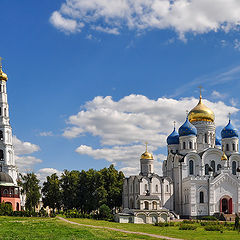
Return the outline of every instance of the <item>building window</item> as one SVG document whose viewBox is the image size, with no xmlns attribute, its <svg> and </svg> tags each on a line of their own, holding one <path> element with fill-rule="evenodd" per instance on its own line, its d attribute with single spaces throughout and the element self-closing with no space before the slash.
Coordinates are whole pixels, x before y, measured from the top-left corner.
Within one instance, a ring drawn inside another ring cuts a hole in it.
<svg viewBox="0 0 240 240">
<path fill-rule="evenodd" d="M 8 190 L 6 189 L 4 189 L 3 194 L 6 195 L 8 194 Z"/>
<path fill-rule="evenodd" d="M 167 184 L 166 187 L 166 192 L 169 192 L 169 188 Z"/>
<path fill-rule="evenodd" d="M 3 133 L 0 129 L 0 140 L 3 141 Z"/>
<path fill-rule="evenodd" d="M 4 155 L 3 150 L 0 150 L 0 160 L 3 161 L 4 159 Z"/>
<path fill-rule="evenodd" d="M 232 164 L 232 174 L 235 175 L 236 175 L 236 161 L 233 161 Z"/>
<path fill-rule="evenodd" d="M 2 172 L 2 166 L 0 166 L 0 172 Z"/>
<path fill-rule="evenodd" d="M 218 164 L 217 166 L 217 170 L 218 172 L 221 168 L 221 164 Z"/>
<path fill-rule="evenodd" d="M 204 203 L 204 192 L 201 191 L 200 194 L 200 203 Z"/>
<path fill-rule="evenodd" d="M 189 149 L 192 149 L 192 142 L 189 142 Z"/>
<path fill-rule="evenodd" d="M 144 204 L 144 208 L 145 210 L 149 210 L 149 202 L 145 201 Z"/>
<path fill-rule="evenodd" d="M 226 144 L 226 151 L 229 151 L 229 144 Z"/>
<path fill-rule="evenodd" d="M 213 172 L 215 172 L 215 161 L 213 159 L 210 164 L 212 169 L 213 169 Z"/>
<path fill-rule="evenodd" d="M 204 136 L 205 140 L 205 143 L 208 143 L 207 135 L 206 132 Z"/>
<path fill-rule="evenodd" d="M 145 184 L 145 191 L 149 190 L 148 189 L 147 184 Z"/>
<path fill-rule="evenodd" d="M 151 173 L 152 172 L 152 168 L 151 167 L 153 166 L 149 165 L 149 172 Z"/>
<path fill-rule="evenodd" d="M 194 174 L 194 165 L 193 160 L 190 160 L 189 163 L 189 174 L 192 175 Z"/>
<path fill-rule="evenodd" d="M 209 165 L 207 164 L 205 164 L 205 175 L 209 175 Z"/>
<path fill-rule="evenodd" d="M 7 110 L 8 109 L 4 108 L 4 116 L 7 116 Z"/>
<path fill-rule="evenodd" d="M 232 144 L 233 151 L 236 151 L 235 147 L 235 143 Z"/>
<path fill-rule="evenodd" d="M 156 185 L 155 188 L 156 192 L 158 192 L 158 185 Z"/>
<path fill-rule="evenodd" d="M 183 149 L 186 149 L 186 144 L 187 143 L 183 142 Z"/>
<path fill-rule="evenodd" d="M 153 201 L 152 204 L 152 208 L 153 210 L 157 210 L 157 202 Z"/>
</svg>

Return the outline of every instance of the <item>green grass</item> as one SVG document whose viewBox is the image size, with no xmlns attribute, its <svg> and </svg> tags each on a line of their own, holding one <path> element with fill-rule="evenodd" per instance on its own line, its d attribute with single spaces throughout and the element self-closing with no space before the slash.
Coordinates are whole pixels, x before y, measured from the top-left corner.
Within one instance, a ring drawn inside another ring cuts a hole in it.
<svg viewBox="0 0 240 240">
<path fill-rule="evenodd" d="M 63 240 L 72 240 L 79 239 L 96 240 L 101 239 L 99 240 L 127 239 L 131 240 L 140 239 L 153 239 L 146 236 L 142 236 L 133 234 L 128 234 L 102 229 L 87 228 L 66 223 L 56 218 L 34 218 L 12 217 L 0 217 L 0 239 L 9 240 L 7 239 L 26 240 L 40 239 Z"/>
<path fill-rule="evenodd" d="M 73 219 L 68 219 L 68 220 L 84 224 L 99 226 L 112 227 L 131 231 L 149 233 L 166 236 L 179 238 L 191 240 L 211 240 L 215 239 L 217 240 L 240 239 L 240 235 L 237 231 L 229 230 L 223 228 L 223 233 L 222 233 L 218 231 L 206 231 L 204 230 L 204 226 L 200 226 L 199 222 L 193 224 L 198 226 L 196 230 L 179 230 L 179 226 L 178 225 L 173 227 L 161 227 L 155 226 L 148 224 L 123 224 L 111 222 L 102 221 L 89 219 L 79 219 L 75 218 Z"/>
</svg>

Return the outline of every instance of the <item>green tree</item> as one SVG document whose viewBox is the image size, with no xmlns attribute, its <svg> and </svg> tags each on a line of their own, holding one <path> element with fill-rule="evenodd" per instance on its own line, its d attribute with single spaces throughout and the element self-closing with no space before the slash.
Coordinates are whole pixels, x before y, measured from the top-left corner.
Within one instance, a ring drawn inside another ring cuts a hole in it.
<svg viewBox="0 0 240 240">
<path fill-rule="evenodd" d="M 62 191 L 62 202 L 65 209 L 71 209 L 75 208 L 78 209 L 79 207 L 78 193 L 79 193 L 78 189 L 79 183 L 79 178 L 80 172 L 75 170 L 71 171 L 65 170 L 64 171 L 61 177 L 60 183 Z"/>
<path fill-rule="evenodd" d="M 59 210 L 61 206 L 61 194 L 60 185 L 60 181 L 56 173 L 55 173 L 50 176 L 51 177 L 47 176 L 47 181 L 43 183 L 42 193 L 43 195 L 43 201 L 44 207 L 46 207 L 48 206 L 53 209 L 53 211 L 54 213 L 56 208 Z"/>
<path fill-rule="evenodd" d="M 39 202 L 40 196 L 41 196 L 40 192 L 39 179 L 37 179 L 37 176 L 32 172 L 33 173 L 28 173 L 25 175 L 20 175 L 21 179 L 20 181 L 20 185 L 22 188 L 21 192 L 26 195 L 26 199 L 25 204 L 26 209 L 30 211 L 34 211 L 35 213 L 35 208 Z"/>
</svg>

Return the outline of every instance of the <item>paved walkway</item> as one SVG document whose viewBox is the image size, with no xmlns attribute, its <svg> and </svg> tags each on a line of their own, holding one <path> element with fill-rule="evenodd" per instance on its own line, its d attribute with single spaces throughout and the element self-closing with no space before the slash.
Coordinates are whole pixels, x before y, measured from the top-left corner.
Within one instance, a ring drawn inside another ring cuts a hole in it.
<svg viewBox="0 0 240 240">
<path fill-rule="evenodd" d="M 160 239 L 175 240 L 183 240 L 181 239 L 175 238 L 164 236 L 162 236 L 154 234 L 139 232 L 128 231 L 126 230 L 114 228 L 108 227 L 98 226 L 83 224 L 77 223 L 58 216 L 57 218 L 71 224 L 82 226 L 96 228 L 111 230 L 121 232 L 130 234 L 134 234 L 143 235 L 156 238 Z"/>
</svg>

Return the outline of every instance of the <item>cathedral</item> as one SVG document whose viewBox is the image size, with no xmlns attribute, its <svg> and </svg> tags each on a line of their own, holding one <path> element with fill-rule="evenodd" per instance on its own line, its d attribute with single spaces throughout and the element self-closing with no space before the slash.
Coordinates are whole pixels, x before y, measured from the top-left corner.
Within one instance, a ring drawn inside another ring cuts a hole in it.
<svg viewBox="0 0 240 240">
<path fill-rule="evenodd" d="M 8 78 L 6 74 L 2 71 L 1 58 L 0 59 L 0 203 L 4 202 L 11 205 L 14 211 L 21 209 L 20 203 L 21 203 L 20 199 L 20 195 L 19 188 L 17 184 L 18 174 L 17 169 L 15 164 L 14 151 L 12 141 L 12 129 L 10 124 L 9 113 L 9 107 L 7 97 L 7 82 Z"/>
<path fill-rule="evenodd" d="M 167 138 L 167 143 L 168 153 L 167 158 L 163 163 L 163 177 L 154 173 L 153 164 L 154 162 L 153 155 L 147 151 L 141 155 L 140 163 L 141 169 L 139 175 L 125 178 L 123 188 L 123 212 L 116 215 L 116 221 L 122 222 L 143 223 L 153 223 L 161 221 L 165 221 L 175 218 L 195 218 L 203 216 L 216 215 L 225 214 L 226 217 L 240 212 L 240 166 L 239 141 L 238 132 L 233 126 L 229 116 L 229 123 L 221 130 L 221 140 L 216 137 L 215 117 L 213 111 L 204 105 L 200 92 L 199 102 L 187 115 L 186 120 L 178 130 L 174 126 L 174 130 Z"/>
</svg>

